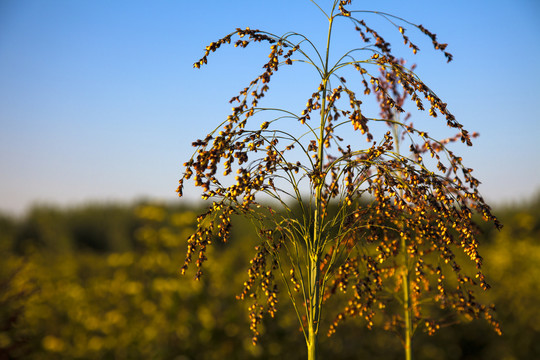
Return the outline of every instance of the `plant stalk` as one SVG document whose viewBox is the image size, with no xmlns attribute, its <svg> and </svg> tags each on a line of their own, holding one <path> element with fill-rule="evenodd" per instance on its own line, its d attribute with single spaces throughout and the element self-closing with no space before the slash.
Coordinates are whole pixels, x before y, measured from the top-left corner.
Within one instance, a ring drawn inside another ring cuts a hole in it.
<svg viewBox="0 0 540 360">
<path fill-rule="evenodd" d="M 318 256 L 314 258 L 310 258 L 310 302 L 309 307 L 310 311 L 309 313 L 308 336 L 308 360 L 314 360 L 318 359 L 318 337 L 319 321 L 320 307 L 321 305 L 319 301 L 320 297 L 320 284 L 319 280 L 320 274 L 319 264 L 320 262 Z"/>
<path fill-rule="evenodd" d="M 405 326 L 404 333 L 404 340 L 405 360 L 412 360 L 412 338 L 413 334 L 412 321 L 412 305 L 410 293 L 410 275 L 409 262 L 407 250 L 406 242 L 404 237 L 401 237 L 401 244 L 404 260 L 402 277 L 403 287 L 403 305 Z"/>
<path fill-rule="evenodd" d="M 309 304 L 307 305 L 308 311 L 308 341 L 307 345 L 308 351 L 308 360 L 318 360 L 318 337 L 319 323 L 321 311 L 321 285 L 320 278 L 321 272 L 320 267 L 322 248 L 320 227 L 323 213 L 322 205 L 323 201 L 322 196 L 322 189 L 324 185 L 324 178 L 321 177 L 323 169 L 324 151 L 324 130 L 327 113 L 326 100 L 328 73 L 328 64 L 333 17 L 329 17 L 329 23 L 324 71 L 322 95 L 322 101 L 318 145 L 316 169 L 319 177 L 314 179 L 315 188 L 315 201 L 314 224 L 311 248 L 309 252 Z"/>
<path fill-rule="evenodd" d="M 409 258 L 407 250 L 407 246 L 405 238 L 402 235 L 401 240 L 401 251 L 403 255 L 403 270 L 402 274 L 403 292 L 403 306 L 405 327 L 404 332 L 404 344 L 405 360 L 412 360 L 412 339 L 413 335 L 412 316 L 412 304 L 410 294 L 410 277 Z M 395 140 L 396 152 L 400 154 L 400 136 L 397 125 L 393 123 L 392 127 L 393 135 Z M 394 119 L 395 120 L 399 121 L 399 114 L 396 110 L 393 115 Z M 400 197 L 402 197 L 402 191 L 400 191 Z"/>
</svg>

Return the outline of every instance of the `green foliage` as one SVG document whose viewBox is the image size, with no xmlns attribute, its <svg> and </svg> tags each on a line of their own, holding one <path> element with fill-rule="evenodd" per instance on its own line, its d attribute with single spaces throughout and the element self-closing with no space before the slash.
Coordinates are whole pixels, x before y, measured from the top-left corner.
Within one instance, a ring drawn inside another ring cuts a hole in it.
<svg viewBox="0 0 540 360">
<path fill-rule="evenodd" d="M 108 251 L 127 251 L 132 249 L 134 245 L 131 239 L 131 235 L 136 225 L 137 220 L 129 207 L 116 205 L 107 206 L 99 205 L 88 205 L 82 207 L 64 210 L 42 206 L 33 208 L 18 227 L 15 244 L 15 249 L 21 253 L 32 248 L 40 248 L 67 253 L 77 250 Z"/>
<path fill-rule="evenodd" d="M 249 327 L 242 302 L 235 299 L 241 289 L 255 234 L 247 230 L 249 223 L 240 218 L 235 218 L 229 245 L 211 247 L 209 255 L 217 261 L 208 262 L 205 275 L 198 283 L 191 280 L 194 273 L 189 272 L 187 277 L 180 277 L 178 263 L 183 257 L 183 240 L 193 229 L 196 209 L 181 209 L 148 204 L 125 208 L 137 225 L 132 229 L 124 223 L 135 249 L 124 252 L 95 252 L 75 249 L 68 255 L 45 247 L 21 255 L 10 250 L 26 220 L 17 221 L 6 217 L 2 225 L 0 246 L 3 250 L 3 261 L 0 267 L 0 358 L 23 359 L 214 359 L 302 359 L 305 353 L 293 308 L 285 305 L 287 296 L 283 292 L 278 294 L 281 304 L 280 317 L 264 323 L 260 330 L 263 335 L 257 348 L 251 345 Z M 460 325 L 443 328 L 431 337 L 419 332 L 416 351 L 417 359 L 454 360 L 531 359 L 540 358 L 538 344 L 540 311 L 536 305 L 540 298 L 540 290 L 536 281 L 540 267 L 540 198 L 531 204 L 496 211 L 506 227 L 500 232 L 485 233 L 483 251 L 492 261 L 485 264 L 493 288 L 484 294 L 486 302 L 495 302 L 504 335 L 499 337 L 484 323 L 466 321 Z M 322 358 L 345 359 L 376 358 L 389 360 L 402 358 L 401 345 L 394 335 L 383 330 L 384 318 L 375 315 L 373 331 L 358 331 L 359 320 L 349 319 L 337 329 L 337 336 L 321 338 L 321 354 Z M 49 216 L 48 228 L 55 228 L 66 221 Z M 341 305 L 338 297 L 326 303 L 331 310 Z M 89 219 L 86 227 L 99 226 L 96 222 Z M 108 214 L 110 209 L 103 205 L 102 214 Z M 70 219 L 69 211 L 62 211 L 63 216 Z M 333 321 L 328 315 L 323 321 Z"/>
<path fill-rule="evenodd" d="M 11 357 L 40 358 L 56 358 L 167 359 L 217 359 L 228 354 L 233 358 L 232 352 L 243 347 L 242 338 L 233 337 L 239 330 L 237 314 L 234 310 L 234 299 L 224 300 L 220 293 L 229 288 L 216 285 L 230 283 L 234 273 L 212 270 L 214 285 L 178 279 L 178 263 L 183 256 L 178 250 L 194 223 L 195 213 L 171 211 L 159 206 L 146 205 L 137 207 L 133 212 L 139 224 L 132 234 L 138 251 L 103 253 L 99 252 L 77 251 L 68 256 L 47 251 L 26 254 L 27 261 L 21 270 L 17 256 L 12 255 L 13 264 L 7 263 L 6 269 L 14 269 L 1 276 L 8 282 L 2 297 L 7 306 L 3 307 L 5 322 L 11 323 L 10 328 L 2 332 L 0 348 Z M 99 225 L 89 218 L 81 227 L 99 232 Z M 213 352 L 209 351 L 200 356 L 201 350 L 214 339 L 218 339 Z M 105 217 L 111 209 L 104 209 L 97 218 Z M 50 216 L 47 228 L 57 225 Z M 222 255 L 229 261 L 233 260 L 233 256 Z M 33 283 L 32 293 L 25 289 Z M 252 353 L 245 349 L 246 354 Z"/>
<path fill-rule="evenodd" d="M 502 345 L 494 347 L 502 353 L 509 353 L 508 358 L 514 357 L 520 359 L 534 358 L 540 356 L 540 308 L 538 304 L 540 299 L 540 238 L 540 195 L 535 200 L 523 208 L 516 208 L 506 212 L 502 212 L 500 217 L 505 223 L 505 228 L 493 237 L 493 243 L 485 252 L 491 261 L 486 266 L 492 282 L 497 284 L 489 295 L 496 300 L 498 315 L 503 326 L 503 331 L 506 335 Z M 511 325 L 515 323 L 520 324 L 519 327 Z"/>
</svg>

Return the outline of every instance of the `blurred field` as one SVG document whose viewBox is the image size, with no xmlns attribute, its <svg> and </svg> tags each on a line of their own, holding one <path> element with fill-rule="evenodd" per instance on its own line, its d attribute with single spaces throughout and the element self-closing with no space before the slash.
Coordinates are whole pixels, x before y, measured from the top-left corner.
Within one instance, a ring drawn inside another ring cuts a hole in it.
<svg viewBox="0 0 540 360">
<path fill-rule="evenodd" d="M 2 256 L 0 271 L 0 359 L 305 359 L 304 341 L 295 316 L 285 298 L 281 299 L 277 317 L 264 323 L 260 345 L 252 346 L 245 303 L 234 298 L 240 293 L 249 260 L 256 242 L 248 226 L 238 218 L 230 244 L 217 243 L 211 248 L 203 281 L 193 281 L 193 274 L 179 276 L 186 248 L 185 240 L 192 230 L 198 210 L 155 204 L 138 204 L 132 206 L 96 205 L 64 210 L 52 208 L 35 208 L 22 219 L 0 216 L 0 248 Z M 485 228 L 481 241 L 486 274 L 492 289 L 481 296 L 497 305 L 498 317 L 502 324 L 503 336 L 499 338 L 484 321 L 467 322 L 442 329 L 433 336 L 417 333 L 414 351 L 417 359 L 540 359 L 540 209 L 540 196 L 527 204 L 496 209 L 496 213 L 505 226 L 501 232 Z M 321 338 L 321 355 L 323 359 L 402 359 L 401 345 L 396 335 L 376 327 L 368 331 L 361 322 L 348 321 L 330 338 Z"/>
</svg>

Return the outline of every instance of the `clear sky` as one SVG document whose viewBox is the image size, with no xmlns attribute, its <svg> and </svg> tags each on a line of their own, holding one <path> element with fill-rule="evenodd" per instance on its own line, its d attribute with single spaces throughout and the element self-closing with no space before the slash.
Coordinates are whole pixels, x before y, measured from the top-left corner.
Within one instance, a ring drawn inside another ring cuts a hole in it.
<svg viewBox="0 0 540 360">
<path fill-rule="evenodd" d="M 227 102 L 259 72 L 266 55 L 251 45 L 246 49 L 229 49 L 210 57 L 209 65 L 201 70 L 193 69 L 192 64 L 202 56 L 205 45 L 240 27 L 257 28 L 279 34 L 292 30 L 305 33 L 316 42 L 324 41 L 327 22 L 308 0 L 169 1 L 41 0 L 1 0 L 0 10 L 0 211 L 20 214 L 36 203 L 64 205 L 80 204 L 89 201 L 128 201 L 139 198 L 176 199 L 175 189 L 182 170 L 181 165 L 192 153 L 191 142 L 202 137 L 227 115 L 231 107 Z M 482 182 L 481 191 L 488 200 L 495 204 L 522 200 L 540 192 L 540 0 L 421 1 L 352 1 L 355 8 L 389 12 L 423 25 L 437 34 L 440 41 L 449 43 L 448 49 L 455 57 L 450 64 L 426 45 L 415 58 L 408 51 L 402 54 L 419 65 L 418 73 L 448 105 L 464 127 L 481 134 L 472 149 L 456 149 Z M 285 102 L 294 97 L 281 89 L 278 98 Z M 331 0 L 320 0 L 320 5 L 326 9 Z"/>
</svg>

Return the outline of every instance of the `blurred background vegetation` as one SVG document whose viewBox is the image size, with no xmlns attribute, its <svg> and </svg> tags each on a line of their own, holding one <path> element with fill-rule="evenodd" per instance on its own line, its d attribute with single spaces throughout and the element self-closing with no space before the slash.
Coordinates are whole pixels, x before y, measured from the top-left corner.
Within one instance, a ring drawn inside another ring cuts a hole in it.
<svg viewBox="0 0 540 360">
<path fill-rule="evenodd" d="M 187 238 L 194 229 L 195 217 L 202 209 L 149 203 L 130 205 L 91 205 L 67 209 L 36 207 L 20 219 L 0 214 L 0 249 L 2 256 L 0 271 L 0 359 L 177 359 L 304 359 L 305 347 L 295 314 L 283 298 L 276 319 L 264 322 L 259 346 L 252 346 L 245 303 L 237 300 L 256 241 L 246 221 L 237 218 L 229 245 L 217 243 L 210 250 L 205 275 L 200 282 L 193 281 L 193 274 L 180 276 L 179 271 L 184 259 Z M 540 359 L 540 213 L 540 195 L 527 203 L 497 208 L 495 212 L 505 226 L 501 232 L 488 228 L 483 229 L 481 242 L 486 274 L 493 288 L 481 296 L 495 304 L 504 335 L 499 337 L 484 321 L 465 322 L 442 329 L 431 337 L 420 332 L 415 338 L 414 351 L 417 359 Z M 402 359 L 402 347 L 397 336 L 376 326 L 368 331 L 360 321 L 347 320 L 332 337 L 320 339 L 322 359 Z"/>
</svg>

